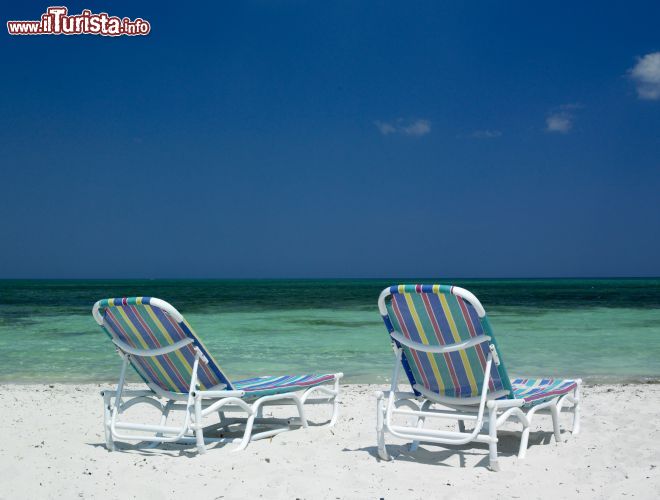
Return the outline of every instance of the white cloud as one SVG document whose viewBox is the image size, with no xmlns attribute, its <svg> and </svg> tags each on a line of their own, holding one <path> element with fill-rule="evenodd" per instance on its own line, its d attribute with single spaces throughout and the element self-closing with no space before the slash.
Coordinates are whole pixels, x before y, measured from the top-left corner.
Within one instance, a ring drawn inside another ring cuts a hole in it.
<svg viewBox="0 0 660 500">
<path fill-rule="evenodd" d="M 491 139 L 498 138 L 502 136 L 502 132 L 498 130 L 475 130 L 471 135 L 472 138 L 481 139 Z"/>
<path fill-rule="evenodd" d="M 572 129 L 575 117 L 573 111 L 582 108 L 582 105 L 575 103 L 565 104 L 561 106 L 556 110 L 552 111 L 546 118 L 546 131 L 566 134 Z"/>
<path fill-rule="evenodd" d="M 425 119 L 407 120 L 400 118 L 392 122 L 375 121 L 374 124 L 382 135 L 397 134 L 412 136 L 422 136 L 431 132 L 431 122 Z"/>
<path fill-rule="evenodd" d="M 573 125 L 573 119 L 571 115 L 561 112 L 550 114 L 546 119 L 546 131 L 551 132 L 568 133 L 571 129 Z"/>
<path fill-rule="evenodd" d="M 639 99 L 652 100 L 656 100 L 660 99 L 660 52 L 646 54 L 646 55 L 638 59 L 637 63 L 629 72 L 631 77 L 635 82 Z"/>
<path fill-rule="evenodd" d="M 386 122 L 376 121 L 374 123 L 382 135 L 387 135 L 393 133 L 394 133 L 398 130 L 391 124 Z"/>
</svg>

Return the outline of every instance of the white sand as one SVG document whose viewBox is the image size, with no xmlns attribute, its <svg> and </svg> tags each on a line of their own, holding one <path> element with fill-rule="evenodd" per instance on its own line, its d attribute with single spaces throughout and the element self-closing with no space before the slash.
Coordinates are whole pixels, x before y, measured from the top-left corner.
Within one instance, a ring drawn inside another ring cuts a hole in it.
<svg viewBox="0 0 660 500">
<path fill-rule="evenodd" d="M 343 386 L 342 411 L 336 428 L 321 427 L 297 430 L 250 444 L 246 451 L 233 453 L 230 445 L 211 449 L 204 456 L 195 456 L 194 448 L 174 446 L 164 450 L 139 450 L 131 446 L 110 454 L 103 444 L 101 386 L 38 386 L 0 385 L 0 498 L 169 498 L 180 495 L 191 499 L 206 498 L 474 498 L 478 495 L 513 498 L 619 497 L 658 498 L 660 494 L 660 385 L 597 386 L 584 389 L 582 431 L 577 437 L 564 432 L 565 442 L 557 445 L 551 439 L 551 424 L 549 416 L 537 416 L 526 460 L 515 458 L 519 433 L 504 433 L 500 442 L 502 472 L 489 472 L 486 446 L 476 444 L 450 450 L 434 445 L 423 445 L 413 454 L 398 442 L 389 448 L 398 457 L 391 463 L 380 461 L 375 454 L 374 386 L 357 385 Z M 570 415 L 562 415 L 564 425 L 569 427 Z"/>
</svg>

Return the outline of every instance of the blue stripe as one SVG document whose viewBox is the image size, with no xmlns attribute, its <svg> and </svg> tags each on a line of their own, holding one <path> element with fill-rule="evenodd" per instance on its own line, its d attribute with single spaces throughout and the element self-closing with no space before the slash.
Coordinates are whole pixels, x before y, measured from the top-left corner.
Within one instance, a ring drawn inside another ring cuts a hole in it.
<svg viewBox="0 0 660 500">
<path fill-rule="evenodd" d="M 151 349 L 162 347 L 156 343 L 142 326 L 135 312 L 131 310 L 131 306 L 120 306 L 116 309 L 121 309 L 127 316 L 134 327 L 139 333 L 141 337 L 147 344 Z"/>
<path fill-rule="evenodd" d="M 186 335 L 193 340 L 193 343 L 209 361 L 208 366 L 219 382 L 227 385 L 227 389 L 233 389 L 232 383 L 225 377 L 223 373 L 214 361 L 213 357 L 210 355 L 195 335 L 187 326 L 184 322 L 179 323 L 179 325 Z M 216 381 L 212 381 L 206 386 L 215 385 Z"/>
<path fill-rule="evenodd" d="M 390 319 L 388 315 L 383 315 L 382 318 L 389 333 L 392 333 L 394 330 L 394 328 Z"/>
<path fill-rule="evenodd" d="M 415 378 L 406 355 L 404 350 L 401 358 L 402 366 L 412 388 L 416 383 Z M 389 333 L 391 333 L 394 331 L 394 327 L 388 315 L 387 314 L 382 316 L 385 326 Z M 399 342 L 398 342 L 391 338 L 399 350 L 402 347 Z M 413 390 L 416 395 L 421 395 L 418 391 L 413 388 Z"/>
</svg>

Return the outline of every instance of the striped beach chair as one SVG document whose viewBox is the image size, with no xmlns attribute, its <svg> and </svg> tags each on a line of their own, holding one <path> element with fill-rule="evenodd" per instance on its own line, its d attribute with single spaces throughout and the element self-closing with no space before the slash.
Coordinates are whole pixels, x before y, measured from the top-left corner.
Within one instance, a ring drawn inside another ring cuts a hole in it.
<svg viewBox="0 0 660 500">
<path fill-rule="evenodd" d="M 531 421 L 535 413 L 551 413 L 555 440 L 560 441 L 559 413 L 563 410 L 573 413 L 572 434 L 579 433 L 579 412 L 581 380 L 563 380 L 548 378 L 509 378 L 483 306 L 473 294 L 462 288 L 443 285 L 398 285 L 384 289 L 379 298 L 379 310 L 390 336 L 396 359 L 390 391 L 377 393 L 377 431 L 379 456 L 388 461 L 390 457 L 385 444 L 385 434 L 412 441 L 411 450 L 415 450 L 421 441 L 452 445 L 462 445 L 475 441 L 489 444 L 490 468 L 499 471 L 497 449 L 497 429 L 509 419 L 516 419 L 523 427 L 518 457 L 525 458 Z M 425 428 L 426 420 L 431 418 L 456 419 L 458 430 L 437 430 Z M 398 391 L 398 383 L 402 370 L 413 391 Z M 466 422 L 472 423 L 471 430 L 466 429 Z"/>
<path fill-rule="evenodd" d="M 93 306 L 93 317 L 110 337 L 123 361 L 117 388 L 103 391 L 105 436 L 108 449 L 114 450 L 116 441 L 140 441 L 155 445 L 165 442 L 195 443 L 199 453 L 204 453 L 208 444 L 214 442 L 239 442 L 237 449 L 244 449 L 250 441 L 270 437 L 299 426 L 308 427 L 304 406 L 311 404 L 328 404 L 333 409 L 328 425 L 333 426 L 337 418 L 340 373 L 315 375 L 285 376 L 266 376 L 235 381 L 229 379 L 184 318 L 175 308 L 163 300 L 147 297 L 103 299 Z M 135 404 L 148 404 L 161 412 L 160 421 L 155 424 L 133 423 L 119 417 Z M 286 419 L 263 418 L 263 407 L 271 405 L 296 405 L 298 416 Z M 130 364 L 149 388 L 144 390 L 129 390 L 125 388 L 126 371 Z M 177 410 L 185 412 L 181 425 L 168 424 L 170 413 Z M 226 431 L 233 431 L 236 425 L 243 427 L 242 438 L 223 438 Z M 207 427 L 203 426 L 204 418 L 216 413 L 220 422 Z M 254 426 L 267 426 L 266 430 L 252 433 Z M 211 430 L 221 437 L 209 437 Z M 242 416 L 231 417 L 237 413 Z"/>
</svg>

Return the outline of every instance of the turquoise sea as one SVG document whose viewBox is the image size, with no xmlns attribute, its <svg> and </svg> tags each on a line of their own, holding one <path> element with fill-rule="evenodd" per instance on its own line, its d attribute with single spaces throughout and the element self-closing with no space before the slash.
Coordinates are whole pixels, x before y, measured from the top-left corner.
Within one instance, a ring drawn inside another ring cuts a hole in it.
<svg viewBox="0 0 660 500">
<path fill-rule="evenodd" d="M 91 317 L 92 304 L 102 298 L 139 295 L 158 297 L 172 303 L 186 317 L 229 375 L 235 378 L 261 374 L 344 371 L 348 382 L 384 382 L 388 377 L 393 363 L 388 339 L 376 305 L 379 291 L 393 282 L 378 280 L 274 280 L 252 281 L 212 280 L 116 280 L 54 281 L 0 280 L 0 382 L 108 382 L 116 379 L 120 362 L 111 343 Z M 472 290 L 485 305 L 511 375 L 580 376 L 592 382 L 660 380 L 660 279 L 462 280 L 440 280 Z M 399 280 L 398 282 L 439 282 L 433 279 Z"/>
</svg>

